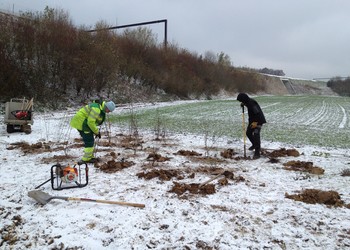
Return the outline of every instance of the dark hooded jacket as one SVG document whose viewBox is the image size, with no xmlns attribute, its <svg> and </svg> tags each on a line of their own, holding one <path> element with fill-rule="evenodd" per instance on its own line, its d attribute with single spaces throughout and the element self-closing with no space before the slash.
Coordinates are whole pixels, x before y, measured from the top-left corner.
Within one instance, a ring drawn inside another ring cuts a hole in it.
<svg viewBox="0 0 350 250">
<path fill-rule="evenodd" d="M 248 114 L 249 118 L 248 119 L 250 124 L 253 122 L 258 122 L 258 125 L 262 125 L 262 124 L 266 123 L 266 120 L 260 106 L 259 105 L 254 99 L 250 98 L 247 94 L 243 93 L 239 93 L 238 97 L 237 95 L 237 100 L 244 104 L 247 108 L 248 110 Z"/>
</svg>

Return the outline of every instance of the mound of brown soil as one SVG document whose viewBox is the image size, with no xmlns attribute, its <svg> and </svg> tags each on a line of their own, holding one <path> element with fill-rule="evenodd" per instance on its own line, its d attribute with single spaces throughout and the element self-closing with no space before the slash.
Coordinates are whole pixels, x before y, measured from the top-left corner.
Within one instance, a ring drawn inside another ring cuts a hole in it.
<svg viewBox="0 0 350 250">
<path fill-rule="evenodd" d="M 174 184 L 174 185 L 171 190 L 168 191 L 171 192 L 178 194 L 176 195 L 181 195 L 185 193 L 186 192 L 188 192 L 192 194 L 199 194 L 204 195 L 213 194 L 217 191 L 215 191 L 215 186 L 212 184 L 208 184 L 201 187 L 198 187 L 201 185 L 196 183 L 186 184 L 182 184 L 177 182 L 173 182 Z"/>
<path fill-rule="evenodd" d="M 319 175 L 324 174 L 324 169 L 323 169 L 319 167 L 315 166 L 314 167 L 312 162 L 296 161 L 289 161 L 289 162 L 282 164 L 286 167 L 283 168 L 286 170 L 297 171 L 306 172 Z"/>
<path fill-rule="evenodd" d="M 177 152 L 173 154 L 175 155 L 190 156 L 200 156 L 203 155 L 194 151 L 184 150 L 180 150 Z"/>
<path fill-rule="evenodd" d="M 152 153 L 148 155 L 147 160 L 152 161 L 159 162 L 163 162 L 168 161 L 171 159 L 168 157 L 164 157 L 159 154 L 155 153 Z"/>
<path fill-rule="evenodd" d="M 94 166 L 104 172 L 109 173 L 114 173 L 121 170 L 125 168 L 132 167 L 130 166 L 134 165 L 134 162 L 122 161 L 117 162 L 113 160 L 111 160 L 106 163 L 101 163 L 103 164 L 97 163 L 95 163 Z"/>
<path fill-rule="evenodd" d="M 274 158 L 278 157 L 282 157 L 291 156 L 296 157 L 300 156 L 300 154 L 297 150 L 293 149 L 289 149 L 281 148 L 282 149 L 275 150 L 269 153 L 267 153 L 267 157 Z"/>
<path fill-rule="evenodd" d="M 315 203 L 329 205 L 339 207 L 344 206 L 344 202 L 340 199 L 340 195 L 335 191 L 323 191 L 315 189 L 307 189 L 305 190 L 299 194 L 294 195 L 290 195 L 286 193 L 285 196 L 286 198 L 296 200 L 294 201 L 299 201 L 310 204 L 317 204 Z"/>
<path fill-rule="evenodd" d="M 148 172 L 142 172 L 135 174 L 139 177 L 137 178 L 143 178 L 147 180 L 149 180 L 155 178 L 159 178 L 160 180 L 167 181 L 171 180 L 172 178 L 183 179 L 182 172 L 178 170 L 168 170 L 160 169 L 156 169 Z"/>
<path fill-rule="evenodd" d="M 235 149 L 227 149 L 222 152 L 220 152 L 220 154 L 223 158 L 232 159 L 234 158 L 232 157 L 236 154 L 238 154 L 233 150 Z"/>
<path fill-rule="evenodd" d="M 44 143 L 40 142 L 33 144 L 30 145 L 29 143 L 25 142 L 19 142 L 15 143 L 11 143 L 9 147 L 5 148 L 8 150 L 20 149 L 25 153 L 34 153 L 49 152 L 50 150 L 50 146 L 48 143 Z"/>
</svg>

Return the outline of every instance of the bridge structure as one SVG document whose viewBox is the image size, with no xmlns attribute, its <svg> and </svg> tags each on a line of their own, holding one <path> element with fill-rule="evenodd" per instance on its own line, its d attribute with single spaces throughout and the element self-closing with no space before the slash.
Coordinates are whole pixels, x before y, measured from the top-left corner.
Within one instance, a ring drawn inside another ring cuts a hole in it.
<svg viewBox="0 0 350 250">
<path fill-rule="evenodd" d="M 327 77 L 319 78 L 313 78 L 313 80 L 318 81 L 327 81 L 333 79 L 346 79 L 350 78 L 350 76 L 346 77 L 333 77 L 325 78 Z"/>
</svg>

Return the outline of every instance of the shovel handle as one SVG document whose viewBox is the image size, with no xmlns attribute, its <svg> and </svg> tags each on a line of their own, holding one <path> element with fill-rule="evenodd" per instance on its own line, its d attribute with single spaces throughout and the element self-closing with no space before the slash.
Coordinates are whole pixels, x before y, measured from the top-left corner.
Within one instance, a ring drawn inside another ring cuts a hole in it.
<svg viewBox="0 0 350 250">
<path fill-rule="evenodd" d="M 117 201 L 99 200 L 94 199 L 82 198 L 68 197 L 67 200 L 72 201 L 79 201 L 94 202 L 99 203 L 114 204 L 127 206 L 131 206 L 135 207 L 144 208 L 145 206 L 144 204 L 134 203 L 125 202 Z"/>
<path fill-rule="evenodd" d="M 200 188 L 212 181 L 218 178 L 224 174 L 225 172 L 226 171 L 222 171 L 222 172 L 213 177 L 199 185 L 199 189 Z"/>
</svg>

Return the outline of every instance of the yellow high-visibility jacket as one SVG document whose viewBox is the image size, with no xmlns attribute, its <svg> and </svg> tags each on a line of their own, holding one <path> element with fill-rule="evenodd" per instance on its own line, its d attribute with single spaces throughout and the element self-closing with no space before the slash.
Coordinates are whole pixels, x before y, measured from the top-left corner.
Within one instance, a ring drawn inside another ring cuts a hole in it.
<svg viewBox="0 0 350 250">
<path fill-rule="evenodd" d="M 83 131 L 87 133 L 91 132 L 95 134 L 99 134 L 99 129 L 96 127 L 103 123 L 105 119 L 105 102 L 102 102 L 102 104 L 96 103 L 92 103 L 85 106 L 78 111 L 72 119 L 70 123 L 71 127 L 72 127 L 78 130 Z"/>
</svg>

